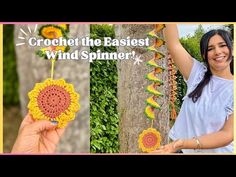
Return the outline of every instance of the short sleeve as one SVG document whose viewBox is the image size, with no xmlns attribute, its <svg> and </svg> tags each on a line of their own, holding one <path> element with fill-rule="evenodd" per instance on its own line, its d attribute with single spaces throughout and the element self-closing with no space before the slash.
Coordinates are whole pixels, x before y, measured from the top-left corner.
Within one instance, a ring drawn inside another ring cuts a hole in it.
<svg viewBox="0 0 236 177">
<path fill-rule="evenodd" d="M 193 66 L 188 79 L 187 82 L 188 87 L 193 87 L 199 84 L 204 77 L 205 74 L 207 70 L 207 67 L 205 65 L 193 58 Z"/>
<path fill-rule="evenodd" d="M 234 112 L 234 101 L 233 96 L 231 96 L 226 106 L 227 119 L 228 119 L 230 115 Z"/>
<path fill-rule="evenodd" d="M 187 81 L 185 79 L 185 81 L 187 84 L 187 92 L 184 98 L 182 99 L 186 98 L 186 96 L 194 90 L 204 77 L 205 74 L 207 70 L 207 67 L 205 65 L 198 61 L 194 58 L 192 58 L 193 60 L 193 66 L 190 73 L 189 77 Z"/>
</svg>

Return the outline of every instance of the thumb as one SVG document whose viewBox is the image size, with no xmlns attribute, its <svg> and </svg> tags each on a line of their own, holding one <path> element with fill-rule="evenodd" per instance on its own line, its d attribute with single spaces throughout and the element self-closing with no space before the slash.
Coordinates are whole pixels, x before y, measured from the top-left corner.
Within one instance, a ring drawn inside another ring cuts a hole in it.
<svg viewBox="0 0 236 177">
<path fill-rule="evenodd" d="M 37 121 L 31 124 L 30 127 L 31 131 L 33 131 L 37 133 L 47 130 L 50 130 L 56 128 L 56 127 L 58 123 L 59 122 L 53 121 L 53 122 L 46 120 L 41 120 Z"/>
</svg>

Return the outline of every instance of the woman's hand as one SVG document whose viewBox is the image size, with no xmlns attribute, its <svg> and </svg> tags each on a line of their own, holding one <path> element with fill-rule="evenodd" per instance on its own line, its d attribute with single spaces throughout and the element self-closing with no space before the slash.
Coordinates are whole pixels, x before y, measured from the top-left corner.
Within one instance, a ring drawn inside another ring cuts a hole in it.
<svg viewBox="0 0 236 177">
<path fill-rule="evenodd" d="M 184 141 L 180 139 L 178 140 L 177 140 L 173 142 L 160 147 L 160 148 L 152 152 L 155 153 L 175 153 L 175 152 L 183 147 Z"/>
<path fill-rule="evenodd" d="M 51 153 L 55 152 L 56 148 L 56 146 L 58 143 L 65 129 L 61 129 L 57 128 L 57 125 L 54 121 L 54 123 L 47 120 L 42 120 L 36 121 L 32 118 L 30 114 L 27 114 L 27 115 L 22 122 L 19 131 L 18 136 L 12 150 L 12 153 Z"/>
</svg>

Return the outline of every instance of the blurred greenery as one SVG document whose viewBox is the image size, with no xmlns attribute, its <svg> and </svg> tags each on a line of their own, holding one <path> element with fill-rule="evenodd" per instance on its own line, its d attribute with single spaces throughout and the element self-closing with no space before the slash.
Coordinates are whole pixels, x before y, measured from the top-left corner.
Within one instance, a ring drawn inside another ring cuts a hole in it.
<svg viewBox="0 0 236 177">
<path fill-rule="evenodd" d="M 119 152 L 119 143 L 118 139 L 119 127 L 119 120 L 117 111 L 116 107 L 118 102 L 116 94 L 117 94 L 117 79 L 118 81 L 116 62 L 115 60 L 104 61 L 100 60 L 94 60 L 90 65 L 90 151 L 96 153 L 110 153 Z M 103 37 L 108 37 L 115 38 L 114 26 L 107 25 L 90 25 L 90 32 L 91 38 L 96 39 L 100 39 L 103 41 Z M 99 49 L 102 52 L 116 52 L 116 48 L 114 47 L 95 46 L 90 48 L 91 52 L 95 52 Z"/>
<path fill-rule="evenodd" d="M 14 46 L 15 48 L 14 41 L 14 25 L 3 25 L 3 73 L 3 103 L 5 107 L 8 107 L 12 105 L 19 105 L 19 97 L 18 88 L 19 84 L 17 72 L 16 67 L 16 60 L 15 51 Z"/>
<path fill-rule="evenodd" d="M 234 38 L 234 25 L 232 24 L 226 24 L 228 25 L 224 25 L 231 33 L 233 40 Z"/>
<path fill-rule="evenodd" d="M 4 153 L 8 153 L 11 152 L 12 147 L 15 141 L 17 135 L 21 120 L 21 116 L 19 102 L 19 97 L 18 88 L 19 84 L 17 72 L 17 71 L 14 40 L 14 25 L 8 25 L 4 24 L 3 27 L 3 82 L 3 113 L 4 117 L 3 122 L 3 132 L 4 130 L 3 137 L 3 149 Z"/>
</svg>

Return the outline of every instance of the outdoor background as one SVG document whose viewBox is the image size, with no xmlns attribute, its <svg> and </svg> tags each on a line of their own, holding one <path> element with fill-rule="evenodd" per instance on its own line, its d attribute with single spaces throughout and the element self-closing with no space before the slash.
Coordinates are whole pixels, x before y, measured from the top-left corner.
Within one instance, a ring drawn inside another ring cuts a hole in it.
<svg viewBox="0 0 236 177">
<path fill-rule="evenodd" d="M 82 73 L 88 73 L 78 80 L 82 81 L 84 79 L 84 85 L 82 88 L 78 86 L 80 94 L 88 99 L 88 101 L 84 100 L 82 106 L 88 104 L 79 117 L 82 116 L 84 121 L 83 127 L 87 127 L 81 135 L 82 130 L 78 128 L 78 133 L 73 136 L 72 135 L 77 125 L 77 129 L 80 123 L 76 124 L 71 130 L 73 129 L 62 142 L 60 152 L 77 152 L 110 153 L 120 152 L 120 146 L 123 142 L 119 138 L 120 129 L 122 128 L 119 124 L 119 114 L 117 108 L 118 103 L 117 92 L 118 74 L 117 61 L 94 61 L 93 63 L 85 64 L 85 69 Z M 10 152 L 18 131 L 18 129 L 24 115 L 22 115 L 22 109 L 27 109 L 22 107 L 20 97 L 21 96 L 18 67 L 17 61 L 18 57 L 16 54 L 15 42 L 16 36 L 14 36 L 15 25 L 4 25 L 3 28 L 3 103 L 4 139 L 3 138 L 4 152 Z M 191 34 L 187 35 L 181 37 L 181 42 L 184 46 L 194 58 L 201 60 L 199 45 L 199 41 L 201 37 L 207 30 L 202 25 L 198 25 Z M 122 28 L 122 25 L 118 26 L 105 24 L 103 25 L 91 25 L 84 30 L 89 33 L 91 38 L 102 38 L 106 36 L 109 37 L 116 38 L 115 28 Z M 186 91 L 186 86 L 181 75 L 178 72 L 177 77 L 178 86 L 177 95 L 177 100 L 175 104 L 177 111 L 178 112 L 182 103 L 182 99 Z M 102 47 L 91 47 L 90 50 L 95 51 L 99 48 L 101 51 L 114 52 L 118 49 L 114 47 Z M 78 145 L 72 145 L 72 147 L 68 147 L 68 141 L 70 145 L 75 141 L 78 143 L 79 139 L 84 139 L 85 145 L 78 150 Z M 233 31 L 233 25 L 221 25 L 220 27 Z M 143 29 L 142 25 L 138 26 L 135 26 L 135 29 Z M 170 120 L 170 126 L 173 126 L 173 120 Z M 32 56 L 32 51 L 28 50 L 31 54 L 27 56 Z M 29 60 L 31 58 L 24 58 L 25 60 Z M 82 29 L 78 28 L 77 32 Z M 31 74 L 26 72 L 25 74 Z M 71 76 L 65 76 L 69 78 Z"/>
</svg>

